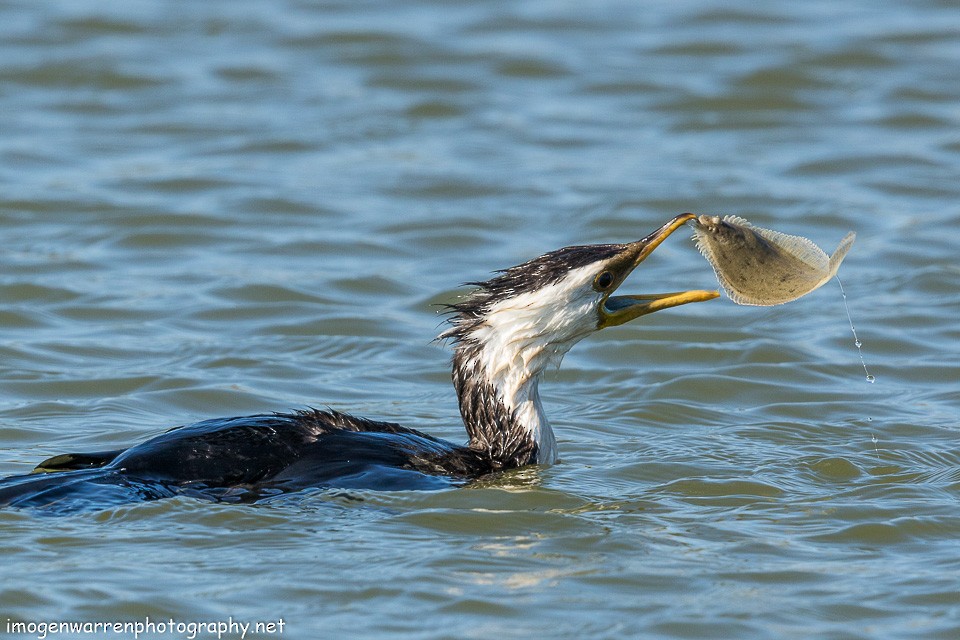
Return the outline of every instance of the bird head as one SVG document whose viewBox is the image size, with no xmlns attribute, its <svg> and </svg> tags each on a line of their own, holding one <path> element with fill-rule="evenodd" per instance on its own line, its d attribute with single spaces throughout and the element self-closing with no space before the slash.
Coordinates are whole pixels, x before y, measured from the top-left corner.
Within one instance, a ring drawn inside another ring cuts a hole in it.
<svg viewBox="0 0 960 640">
<path fill-rule="evenodd" d="M 669 235 L 695 216 L 682 213 L 646 237 L 631 243 L 572 246 L 556 250 L 524 263 L 501 271 L 489 281 L 470 283 L 479 288 L 462 302 L 452 305 L 451 327 L 442 337 L 451 338 L 460 345 L 471 344 L 505 357 L 486 359 L 514 367 L 519 356 L 527 366 L 535 356 L 544 355 L 551 360 L 562 356 L 577 341 L 598 330 L 623 324 L 650 313 L 693 302 L 700 302 L 718 297 L 718 291 L 695 290 L 666 293 L 614 295 L 623 282 Z"/>
</svg>

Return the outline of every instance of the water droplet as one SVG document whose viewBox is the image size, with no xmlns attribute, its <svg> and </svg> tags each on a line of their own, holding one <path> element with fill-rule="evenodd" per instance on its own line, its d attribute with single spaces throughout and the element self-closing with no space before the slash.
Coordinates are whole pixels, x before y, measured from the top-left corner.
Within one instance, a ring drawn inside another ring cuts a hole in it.
<svg viewBox="0 0 960 640">
<path fill-rule="evenodd" d="M 862 343 L 858 337 L 847 302 L 847 298 L 841 282 L 837 276 L 836 278 L 843 297 L 843 302 L 844 308 L 848 317 L 849 324 L 863 369 L 866 376 L 866 380 L 870 383 L 875 383 L 875 377 L 868 371 L 862 351 Z"/>
</svg>

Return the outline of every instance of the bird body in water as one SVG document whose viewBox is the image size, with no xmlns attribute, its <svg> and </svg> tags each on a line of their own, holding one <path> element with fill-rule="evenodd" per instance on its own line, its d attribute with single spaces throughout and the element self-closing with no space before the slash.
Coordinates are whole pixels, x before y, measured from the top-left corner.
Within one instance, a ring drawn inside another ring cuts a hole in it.
<svg viewBox="0 0 960 640">
<path fill-rule="evenodd" d="M 427 489 L 453 486 L 502 470 L 533 464 L 552 464 L 559 458 L 554 433 L 544 414 L 538 388 L 544 370 L 559 363 L 570 348 L 589 334 L 665 308 L 717 298 L 717 291 L 685 291 L 676 293 L 612 296 L 624 280 L 666 237 L 694 216 L 683 213 L 638 242 L 565 247 L 503 271 L 485 282 L 470 283 L 478 289 L 450 307 L 449 328 L 439 337 L 453 342 L 453 381 L 468 438 L 467 445 L 455 444 L 394 423 L 370 420 L 330 410 L 315 410 L 208 420 L 173 429 L 128 449 L 54 456 L 37 466 L 36 473 L 0 479 L 0 505 L 68 510 L 105 507 L 133 501 L 185 495 L 225 501 L 249 501 L 313 487 L 395 489 Z"/>
</svg>

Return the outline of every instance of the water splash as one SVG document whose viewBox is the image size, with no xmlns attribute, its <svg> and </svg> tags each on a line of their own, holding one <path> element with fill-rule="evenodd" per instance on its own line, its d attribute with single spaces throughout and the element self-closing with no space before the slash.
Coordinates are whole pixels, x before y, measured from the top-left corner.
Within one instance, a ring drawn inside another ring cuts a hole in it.
<svg viewBox="0 0 960 640">
<path fill-rule="evenodd" d="M 862 343 L 858 337 L 849 309 L 847 301 L 847 297 L 839 277 L 836 277 L 842 295 L 843 303 L 848 319 L 850 328 L 854 338 L 854 343 L 858 351 L 858 354 L 866 377 L 866 381 L 873 384 L 877 379 L 868 370 L 862 351 Z"/>
</svg>

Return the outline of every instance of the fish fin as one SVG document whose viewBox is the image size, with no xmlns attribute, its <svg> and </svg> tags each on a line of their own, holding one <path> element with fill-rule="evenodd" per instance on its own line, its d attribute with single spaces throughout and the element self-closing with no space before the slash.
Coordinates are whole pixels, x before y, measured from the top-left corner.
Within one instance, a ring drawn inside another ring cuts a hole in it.
<svg viewBox="0 0 960 640">
<path fill-rule="evenodd" d="M 729 299 L 736 304 L 743 306 L 774 306 L 785 303 L 785 301 L 777 301 L 771 302 L 743 294 L 735 290 L 728 285 L 724 283 L 724 279 L 718 276 L 721 286 Z"/>
</svg>

